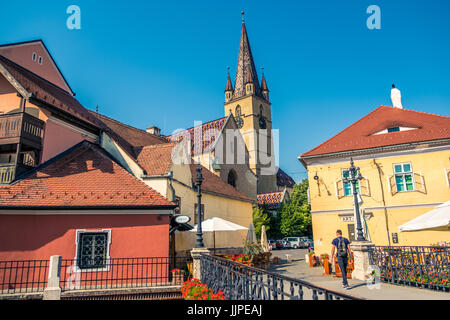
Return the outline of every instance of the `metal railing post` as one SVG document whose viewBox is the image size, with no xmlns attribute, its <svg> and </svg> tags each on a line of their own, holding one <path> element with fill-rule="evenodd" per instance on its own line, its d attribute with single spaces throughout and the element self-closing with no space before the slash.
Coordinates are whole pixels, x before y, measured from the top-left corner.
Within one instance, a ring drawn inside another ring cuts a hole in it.
<svg viewBox="0 0 450 320">
<path fill-rule="evenodd" d="M 50 261 L 48 275 L 48 279 L 47 286 L 44 291 L 43 300 L 60 300 L 61 298 L 60 278 L 61 272 L 61 265 L 62 257 L 57 255 L 50 257 Z"/>
</svg>

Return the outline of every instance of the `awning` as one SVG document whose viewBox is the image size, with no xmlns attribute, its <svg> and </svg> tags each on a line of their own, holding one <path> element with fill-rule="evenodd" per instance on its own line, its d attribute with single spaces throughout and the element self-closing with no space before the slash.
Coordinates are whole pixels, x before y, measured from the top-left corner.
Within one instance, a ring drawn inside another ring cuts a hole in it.
<svg viewBox="0 0 450 320">
<path fill-rule="evenodd" d="M 434 209 L 406 223 L 398 227 L 400 232 L 407 231 L 414 231 L 428 229 L 434 229 L 438 228 L 444 230 L 449 230 L 450 224 L 450 201 L 447 201 Z"/>
</svg>

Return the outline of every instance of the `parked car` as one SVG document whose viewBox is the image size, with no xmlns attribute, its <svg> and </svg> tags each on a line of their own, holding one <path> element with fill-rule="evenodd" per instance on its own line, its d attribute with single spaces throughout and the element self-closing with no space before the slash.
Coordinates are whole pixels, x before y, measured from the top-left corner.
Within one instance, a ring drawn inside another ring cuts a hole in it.
<svg viewBox="0 0 450 320">
<path fill-rule="evenodd" d="M 281 240 L 286 241 L 290 243 L 291 247 L 295 249 L 304 247 L 304 245 L 303 241 L 301 241 L 300 237 L 286 237 Z"/>
<path fill-rule="evenodd" d="M 276 242 L 276 249 L 282 249 L 284 248 L 283 243 L 281 240 L 275 240 Z"/>
<path fill-rule="evenodd" d="M 283 247 L 283 249 L 288 249 L 292 248 L 290 242 L 285 240 L 281 240 Z"/>
<path fill-rule="evenodd" d="M 268 240 L 269 248 L 271 250 L 277 249 L 276 242 L 276 240 Z"/>
<path fill-rule="evenodd" d="M 313 247 L 313 240 L 309 239 L 311 238 L 305 237 L 300 237 L 300 241 L 302 242 L 302 247 L 304 248 L 308 248 Z"/>
</svg>

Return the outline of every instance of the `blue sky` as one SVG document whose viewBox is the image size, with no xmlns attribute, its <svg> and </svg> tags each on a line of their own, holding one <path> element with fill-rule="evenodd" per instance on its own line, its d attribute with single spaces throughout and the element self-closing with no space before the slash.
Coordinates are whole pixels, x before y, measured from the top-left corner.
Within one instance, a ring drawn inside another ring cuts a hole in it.
<svg viewBox="0 0 450 320">
<path fill-rule="evenodd" d="M 233 78 L 236 67 L 240 36 L 242 10 L 246 11 L 246 24 L 257 69 L 263 66 L 271 94 L 273 127 L 280 130 L 280 166 L 298 181 L 306 176 L 306 171 L 297 159 L 298 155 L 311 149 L 381 105 L 390 105 L 390 87 L 393 82 L 402 92 L 404 108 L 445 115 L 450 115 L 450 18 L 450 1 L 374 0 L 338 1 L 334 0 L 306 1 L 157 1 L 23 1 L 2 2 L 0 25 L 0 43 L 43 39 L 81 103 L 92 110 L 97 104 L 101 113 L 140 128 L 156 125 L 162 128 L 165 135 L 177 129 L 191 127 L 195 120 L 206 122 L 223 116 L 224 91 L 226 80 L 226 67 L 230 65 Z M 81 30 L 68 30 L 66 8 L 73 3 L 81 8 Z M 369 30 L 366 25 L 368 7 L 374 4 L 381 8 L 381 30 Z"/>
</svg>

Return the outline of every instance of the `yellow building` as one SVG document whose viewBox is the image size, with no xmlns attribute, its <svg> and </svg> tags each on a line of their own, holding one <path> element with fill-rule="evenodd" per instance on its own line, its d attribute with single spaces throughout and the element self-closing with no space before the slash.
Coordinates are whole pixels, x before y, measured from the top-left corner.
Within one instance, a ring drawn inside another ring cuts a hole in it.
<svg viewBox="0 0 450 320">
<path fill-rule="evenodd" d="M 345 183 L 352 157 L 363 178 L 357 185 L 361 207 L 361 214 L 365 236 L 376 245 L 419 245 L 424 246 L 443 241 L 450 241 L 450 231 L 439 231 L 429 230 L 400 233 L 397 227 L 431 210 L 436 206 L 450 200 L 450 117 L 437 115 L 394 107 L 381 106 L 317 147 L 301 155 L 299 159 L 307 170 L 309 179 L 309 192 L 311 208 L 315 249 L 316 253 L 330 253 L 332 240 L 337 229 L 342 229 L 344 237 L 354 240 L 356 232 L 352 188 L 350 183 Z"/>
</svg>

